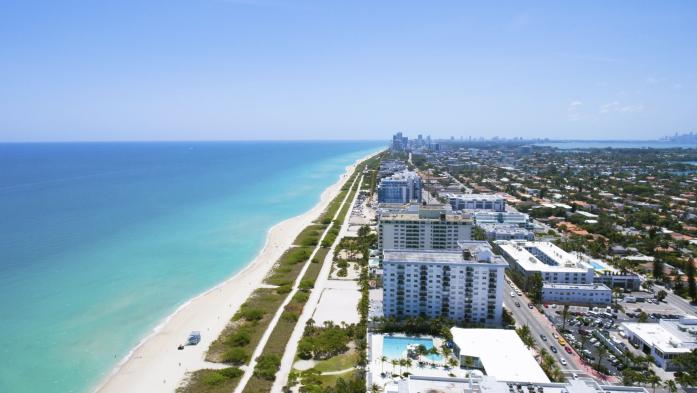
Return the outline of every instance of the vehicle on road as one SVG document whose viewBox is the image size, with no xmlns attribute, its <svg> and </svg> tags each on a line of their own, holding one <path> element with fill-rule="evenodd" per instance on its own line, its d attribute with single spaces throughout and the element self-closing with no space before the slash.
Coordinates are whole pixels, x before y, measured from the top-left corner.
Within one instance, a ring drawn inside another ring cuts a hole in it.
<svg viewBox="0 0 697 393">
<path fill-rule="evenodd" d="M 510 294 L 511 297 L 515 297 L 516 296 L 515 291 L 511 291 Z"/>
<path fill-rule="evenodd" d="M 568 365 L 567 364 L 566 360 L 562 358 L 560 358 L 560 363 L 564 366 Z"/>
<path fill-rule="evenodd" d="M 562 337 L 559 337 L 557 341 L 558 341 L 558 342 L 561 346 L 565 346 L 567 344 L 566 340 Z"/>
<path fill-rule="evenodd" d="M 529 309 L 533 309 L 533 307 L 534 307 L 532 303 L 529 303 L 528 306 Z"/>
<path fill-rule="evenodd" d="M 515 303 L 516 307 L 520 307 L 520 302 L 516 301 Z"/>
<path fill-rule="evenodd" d="M 550 350 L 554 353 L 557 353 L 558 351 L 556 347 L 554 346 L 550 346 Z"/>
<path fill-rule="evenodd" d="M 547 341 L 547 337 L 543 334 L 540 334 L 540 338 L 544 341 Z"/>
<path fill-rule="evenodd" d="M 564 347 L 564 348 L 567 353 L 571 354 L 572 352 L 571 348 L 567 346 Z"/>
</svg>

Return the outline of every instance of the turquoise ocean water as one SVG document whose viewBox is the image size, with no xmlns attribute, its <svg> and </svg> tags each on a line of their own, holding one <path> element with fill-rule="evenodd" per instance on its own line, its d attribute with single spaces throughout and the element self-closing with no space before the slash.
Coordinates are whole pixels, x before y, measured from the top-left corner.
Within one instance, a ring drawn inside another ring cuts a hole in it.
<svg viewBox="0 0 697 393">
<path fill-rule="evenodd" d="M 181 142 L 173 143 L 102 143 L 0 144 L 0 362 L 0 392 L 89 392 L 101 378 L 162 320 L 186 300 L 211 287 L 243 268 L 262 248 L 267 230 L 277 222 L 308 210 L 318 201 L 321 191 L 337 180 L 348 164 L 386 145 L 378 142 Z"/>
</svg>

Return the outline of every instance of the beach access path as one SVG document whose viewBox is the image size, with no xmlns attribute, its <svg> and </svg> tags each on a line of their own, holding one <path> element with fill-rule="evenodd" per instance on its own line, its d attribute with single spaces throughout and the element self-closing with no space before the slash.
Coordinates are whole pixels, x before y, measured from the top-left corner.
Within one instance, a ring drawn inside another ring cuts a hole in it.
<svg viewBox="0 0 697 393">
<path fill-rule="evenodd" d="M 348 229 L 352 209 L 360 192 L 356 192 L 344 219 L 338 235 L 335 240 L 326 256 L 316 282 L 291 335 L 285 351 L 281 360 L 281 364 L 271 389 L 271 393 L 282 393 L 295 360 L 298 344 L 303 335 L 307 321 L 312 317 L 319 303 L 320 298 L 329 278 L 336 247 L 345 235 Z M 344 312 L 353 312 L 358 313 L 358 310 L 341 310 Z M 363 180 L 363 174 L 358 183 L 359 188 Z"/>
<path fill-rule="evenodd" d="M 270 336 L 273 331 L 286 307 L 295 295 L 299 289 L 299 284 L 303 279 L 308 268 L 312 260 L 321 247 L 322 242 L 333 225 L 328 225 L 322 234 L 307 261 L 298 275 L 294 283 L 291 291 L 276 312 L 273 317 L 252 354 L 250 362 L 244 370 L 244 373 L 234 391 L 234 393 L 241 393 L 244 389 L 254 373 L 254 369 L 257 363 L 256 359 L 261 356 Z M 350 186 L 349 190 L 344 197 L 332 220 L 333 221 L 337 219 L 347 201 L 352 189 L 357 186 L 361 187 L 363 176 L 356 176 Z M 334 247 L 341 235 L 341 229 L 340 234 L 336 238 L 327 255 L 328 257 L 332 252 Z M 303 309 L 303 316 L 308 307 L 307 302 Z M 292 346 L 293 340 L 292 335 L 288 344 Z M 279 378 L 277 372 L 276 377 L 276 382 Z M 342 225 L 342 230 L 346 222 L 346 220 Z M 284 351 L 284 358 L 288 351 Z M 350 208 L 347 214 L 350 214 Z M 326 267 L 323 265 L 322 270 Z"/>
<path fill-rule="evenodd" d="M 185 303 L 159 325 L 94 388 L 98 392 L 109 392 L 154 393 L 175 391 L 188 372 L 192 372 L 202 368 L 214 368 L 212 364 L 204 361 L 206 353 L 210 345 L 222 332 L 240 306 L 262 282 L 275 263 L 292 244 L 296 236 L 325 211 L 330 202 L 339 194 L 341 189 L 355 169 L 358 163 L 373 155 L 372 154 L 349 166 L 336 183 L 328 187 L 321 195 L 320 200 L 313 208 L 302 214 L 279 223 L 269 230 L 265 245 L 258 255 L 246 268 L 222 283 Z M 177 350 L 178 345 L 185 341 L 190 332 L 196 330 L 201 331 L 202 337 L 201 342 L 195 346 L 188 346 L 183 350 Z"/>
</svg>

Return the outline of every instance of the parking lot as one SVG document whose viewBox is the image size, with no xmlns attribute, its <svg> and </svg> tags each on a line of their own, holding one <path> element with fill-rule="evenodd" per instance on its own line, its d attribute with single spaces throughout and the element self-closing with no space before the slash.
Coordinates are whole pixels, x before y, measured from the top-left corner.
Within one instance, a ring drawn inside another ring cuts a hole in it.
<svg viewBox="0 0 697 393">
<path fill-rule="evenodd" d="M 618 302 L 619 307 L 590 307 L 570 306 L 565 323 L 563 317 L 563 306 L 552 304 L 539 307 L 544 314 L 560 331 L 564 331 L 563 337 L 576 351 L 586 363 L 595 367 L 599 364 L 607 369 L 609 375 L 619 375 L 624 366 L 622 352 L 629 350 L 638 353 L 627 341 L 621 327 L 621 322 L 637 322 L 641 317 L 642 313 L 645 313 L 646 322 L 656 322 L 660 319 L 677 318 L 683 313 L 664 302 L 659 302 L 653 298 L 653 294 L 642 292 L 627 294 L 624 300 Z"/>
</svg>

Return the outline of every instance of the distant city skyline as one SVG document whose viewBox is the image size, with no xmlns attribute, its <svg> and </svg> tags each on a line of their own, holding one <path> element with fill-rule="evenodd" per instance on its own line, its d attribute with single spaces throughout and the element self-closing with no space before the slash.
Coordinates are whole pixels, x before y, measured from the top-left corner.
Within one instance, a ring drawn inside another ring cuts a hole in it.
<svg viewBox="0 0 697 393">
<path fill-rule="evenodd" d="M 87 2 L 6 2 L 0 5 L 0 142 L 41 141 L 359 139 L 389 140 L 393 133 L 432 135 L 433 139 L 453 137 L 583 139 L 653 139 L 697 130 L 697 3 L 676 1 L 643 3 L 625 1 L 609 3 L 503 2 L 491 7 L 460 2 L 327 2 L 260 0 L 154 1 L 125 1 L 115 3 Z"/>
</svg>

